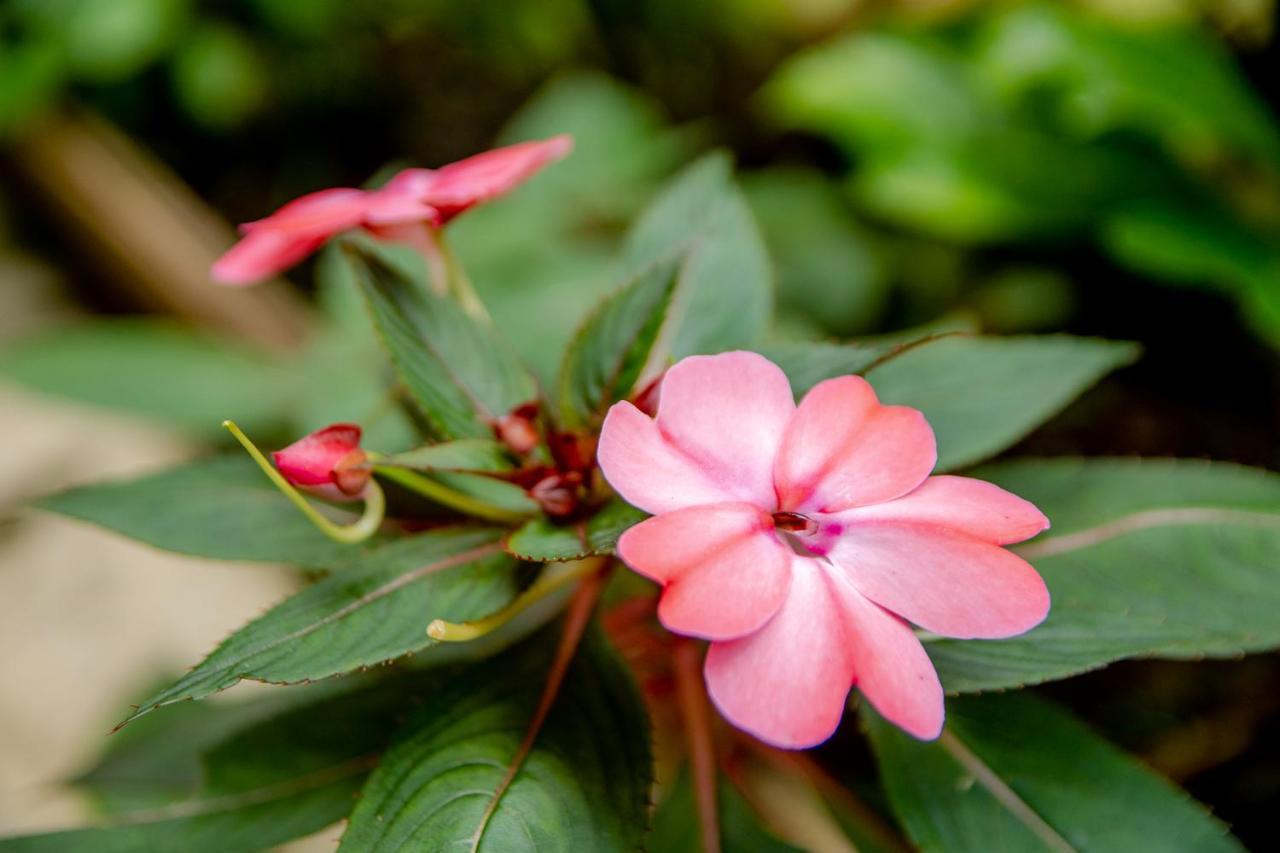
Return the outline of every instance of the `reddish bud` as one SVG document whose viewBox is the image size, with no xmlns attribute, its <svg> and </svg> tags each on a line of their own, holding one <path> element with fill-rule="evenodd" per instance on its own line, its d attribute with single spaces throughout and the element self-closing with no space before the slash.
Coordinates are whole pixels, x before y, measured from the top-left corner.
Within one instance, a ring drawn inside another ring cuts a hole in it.
<svg viewBox="0 0 1280 853">
<path fill-rule="evenodd" d="M 538 410 L 536 404 L 530 403 L 516 408 L 511 412 L 496 419 L 493 424 L 495 436 L 517 455 L 527 454 L 538 445 L 540 438 L 536 422 Z"/>
<path fill-rule="evenodd" d="M 542 479 L 529 490 L 530 495 L 548 515 L 554 518 L 564 518 L 573 514 L 578 509 L 582 476 L 577 472 L 569 472 L 565 474 L 553 474 Z"/>
<path fill-rule="evenodd" d="M 278 470 L 292 485 L 329 500 L 347 501 L 359 498 L 369 481 L 371 470 L 366 453 L 360 448 L 361 428 L 353 424 L 334 424 L 307 435 L 285 448 L 272 454 L 273 460 Z"/>
</svg>

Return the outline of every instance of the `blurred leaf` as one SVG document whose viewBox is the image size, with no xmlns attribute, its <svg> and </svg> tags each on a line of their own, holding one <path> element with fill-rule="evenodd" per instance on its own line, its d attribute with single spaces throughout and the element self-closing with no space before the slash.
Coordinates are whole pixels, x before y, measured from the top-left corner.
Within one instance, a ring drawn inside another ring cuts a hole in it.
<svg viewBox="0 0 1280 853">
<path fill-rule="evenodd" d="M 773 169 L 750 174 L 744 178 L 745 191 L 764 233 L 770 253 L 778 269 L 778 296 L 780 310 L 807 317 L 831 334 L 848 335 L 872 328 L 885 310 L 888 293 L 881 259 L 869 236 L 856 226 L 838 189 L 818 173 L 793 169 Z"/>
<path fill-rule="evenodd" d="M 1280 342 L 1280 235 L 1263 236 L 1208 199 L 1194 205 L 1167 200 L 1159 204 L 1138 202 L 1122 207 L 1102 222 L 1102 241 L 1113 256 L 1120 262 L 1140 272 L 1169 281 L 1224 289 L 1243 302 L 1243 316 L 1274 344 Z"/>
<path fill-rule="evenodd" d="M 896 812 L 921 851 L 1064 851 L 1129 853 L 1136 850 L 1203 852 L 1244 850 L 1223 825 L 1181 791 L 1053 705 L 1024 693 L 949 700 L 948 725 L 940 741 L 918 742 L 867 710 L 866 716 L 883 779 Z"/>
<path fill-rule="evenodd" d="M 665 329 L 669 333 L 678 320 L 669 320 L 670 308 L 678 292 L 688 281 L 685 256 L 658 261 L 646 268 L 603 301 L 587 319 L 567 349 L 557 385 L 559 418 L 563 427 L 597 429 L 611 404 L 631 395 L 646 369 L 650 368 L 650 378 L 655 378 L 667 361 L 658 344 Z"/>
<path fill-rule="evenodd" d="M 510 535 L 505 544 L 506 551 L 523 559 L 540 562 L 574 560 L 593 555 L 612 553 L 618 538 L 625 530 L 644 519 L 647 514 L 615 498 L 588 520 L 558 525 L 543 517 L 531 520 Z"/>
<path fill-rule="evenodd" d="M 539 396 L 533 379 L 494 331 L 463 312 L 453 301 L 433 294 L 393 270 L 377 257 L 352 243 L 347 259 L 355 268 L 380 337 L 408 391 L 442 438 L 492 438 L 490 422 Z"/>
<path fill-rule="evenodd" d="M 261 109 L 266 99 L 268 70 L 253 41 L 241 31 L 226 24 L 206 21 L 193 31 L 179 47 L 172 66 L 172 82 L 179 102 L 187 113 L 199 124 L 212 129 L 223 130 L 238 126 Z"/>
<path fill-rule="evenodd" d="M 574 659 L 557 696 L 529 752 L 500 799 L 491 803 L 519 750 L 542 693 L 555 642 L 533 643 L 456 678 L 418 709 L 404 739 L 383 758 L 361 795 L 339 849 L 366 851 L 431 851 L 463 846 L 499 850 L 633 851 L 640 848 L 648 820 L 648 799 L 652 776 L 648 721 L 639 695 L 624 665 L 598 636 L 588 636 Z"/>
<path fill-rule="evenodd" d="M 154 546 L 195 556 L 229 560 L 289 563 L 316 568 L 332 568 L 376 548 L 378 540 L 360 545 L 339 544 L 318 531 L 246 456 L 210 458 L 132 480 L 79 487 L 39 500 L 39 507 L 99 525 Z M 354 515 L 333 509 L 332 517 L 354 520 Z"/>
<path fill-rule="evenodd" d="M 94 82 L 103 83 L 118 82 L 136 74 L 170 50 L 190 15 L 190 0 L 75 0 L 74 6 L 63 21 L 66 54 L 75 73 Z"/>
<path fill-rule="evenodd" d="M 314 680 L 383 662 L 436 644 L 425 631 L 433 619 L 461 622 L 491 613 L 508 604 L 517 592 L 514 562 L 496 545 L 501 532 L 487 529 L 438 529 L 386 545 L 289 598 L 231 635 L 208 657 L 176 683 L 144 700 L 127 722 L 167 704 L 206 696 L 246 679 L 282 683 Z"/>
<path fill-rule="evenodd" d="M 971 303 L 982 318 L 981 327 L 999 333 L 1024 333 L 1060 328 L 1070 319 L 1075 301 L 1070 279 L 1064 274 L 1050 268 L 1017 266 L 1012 266 L 1001 270 L 982 282 L 971 297 Z"/>
<path fill-rule="evenodd" d="M 408 710 L 438 687 L 439 679 L 431 674 L 413 673 L 339 692 L 318 685 L 222 708 L 201 704 L 184 705 L 139 723 L 136 730 L 150 729 L 151 737 L 138 738 L 133 725 L 116 738 L 144 742 L 147 748 L 131 751 L 127 778 L 151 790 L 162 789 L 174 775 L 162 760 L 167 756 L 198 790 L 149 809 L 135 809 L 117 816 L 115 824 L 1 840 L 0 851 L 146 852 L 164 853 L 215 853 L 262 850 L 315 832 L 344 818 L 351 811 L 360 785 Z M 119 773 L 120 767 L 108 758 L 102 766 Z"/>
<path fill-rule="evenodd" d="M 926 141 L 949 141 L 975 130 L 986 119 L 987 107 L 980 101 L 963 66 L 932 45 L 897 34 L 861 32 L 804 51 L 781 67 L 764 90 L 765 104 L 771 114 L 785 126 L 829 135 L 849 149 L 865 153 L 888 152 Z"/>
<path fill-rule="evenodd" d="M 701 830 L 689 772 L 685 769 L 654 812 L 652 832 L 647 836 L 646 849 L 668 853 L 703 853 Z M 721 776 L 717 789 L 718 819 L 723 850 L 756 853 L 786 853 L 800 849 L 781 841 L 769 832 L 734 785 Z"/>
<path fill-rule="evenodd" d="M 1136 359 L 1137 349 L 1131 344 L 1065 336 L 1001 338 L 946 337 L 903 350 L 865 372 L 883 403 L 912 406 L 924 412 L 938 439 L 938 471 L 956 469 L 990 457 L 1020 440 L 1109 372 Z"/>
<path fill-rule="evenodd" d="M 1095 136 L 1115 129 L 1130 128 L 1148 132 L 1178 153 L 1213 157 L 1223 146 L 1280 165 L 1280 130 L 1225 50 L 1207 31 L 1186 26 L 1122 27 L 1089 17 L 1060 4 L 1036 3 L 1010 9 L 1006 14 L 993 16 L 977 59 L 982 72 L 1006 98 L 1035 99 L 1043 107 L 1046 92 L 1054 94 L 1064 126 L 1078 135 Z"/>
<path fill-rule="evenodd" d="M 498 140 L 500 145 L 570 133 L 575 140 L 572 155 L 521 190 L 513 200 L 524 209 L 536 202 L 547 221 L 538 226 L 597 220 L 626 222 L 643 201 L 650 187 L 676 163 L 682 148 L 676 135 L 666 127 L 658 106 L 644 94 L 602 74 L 581 72 L 559 76 L 538 91 L 507 124 Z"/>
<path fill-rule="evenodd" d="M 681 275 L 681 294 L 671 309 L 678 319 L 674 324 L 669 351 L 675 360 L 695 353 L 714 353 L 755 344 L 763 337 L 771 322 L 773 296 L 772 273 L 763 240 L 740 190 L 732 180 L 730 159 L 722 153 L 710 153 L 671 179 L 634 223 L 623 244 L 623 277 L 630 277 L 654 263 L 688 250 L 692 253 Z"/>
<path fill-rule="evenodd" d="M 279 433 L 289 421 L 296 391 L 285 368 L 261 352 L 215 339 L 164 322 L 143 320 L 100 320 L 48 333 L 16 344 L 0 353 L 0 373 L 37 390 L 96 405 L 163 420 L 204 436 L 221 435 L 221 420 L 234 417 L 249 433 Z"/>
<path fill-rule="evenodd" d="M 1134 656 L 1184 657 L 1231 656 L 1280 646 L 1280 584 L 1276 583 L 1280 554 L 1280 476 L 1224 463 L 1209 464 L 1190 461 L 1097 459 L 1011 462 L 982 469 L 977 474 L 1033 502 L 1049 517 L 1054 527 L 1033 542 L 1014 548 L 1037 567 L 1053 595 L 1051 611 L 1044 623 L 1023 636 L 997 641 L 934 640 L 925 644 L 948 690 L 962 692 L 1010 687 L 1064 677 Z"/>
<path fill-rule="evenodd" d="M 463 439 L 421 447 L 389 456 L 378 463 L 426 471 L 468 471 L 499 472 L 510 471 L 514 467 L 504 445 L 496 441 L 481 439 Z"/>
<path fill-rule="evenodd" d="M 55 105 L 66 75 L 65 55 L 53 37 L 32 35 L 21 41 L 0 46 L 0 138 L 19 132 L 26 122 L 38 118 L 42 111 Z"/>
<path fill-rule="evenodd" d="M 558 366 L 557 361 L 589 306 L 608 291 L 616 244 L 624 226 L 644 202 L 661 176 L 679 161 L 684 146 L 674 133 L 666 129 L 657 105 L 639 92 L 598 73 L 570 73 L 551 80 L 513 117 L 498 139 L 500 145 L 570 132 L 574 139 L 573 153 L 497 201 L 474 209 L 449 226 L 449 241 L 457 249 L 500 330 L 543 379 L 550 383 Z"/>
</svg>

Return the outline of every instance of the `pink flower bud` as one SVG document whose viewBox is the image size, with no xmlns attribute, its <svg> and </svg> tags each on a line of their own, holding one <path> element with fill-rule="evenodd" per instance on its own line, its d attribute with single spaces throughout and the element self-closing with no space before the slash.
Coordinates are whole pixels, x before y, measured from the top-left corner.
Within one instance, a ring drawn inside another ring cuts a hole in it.
<svg viewBox="0 0 1280 853">
<path fill-rule="evenodd" d="M 311 433 L 272 455 L 276 467 L 291 484 L 320 497 L 336 501 L 349 501 L 359 499 L 369 482 L 371 470 L 366 453 L 360 448 L 361 428 L 353 424 L 334 424 Z"/>
</svg>

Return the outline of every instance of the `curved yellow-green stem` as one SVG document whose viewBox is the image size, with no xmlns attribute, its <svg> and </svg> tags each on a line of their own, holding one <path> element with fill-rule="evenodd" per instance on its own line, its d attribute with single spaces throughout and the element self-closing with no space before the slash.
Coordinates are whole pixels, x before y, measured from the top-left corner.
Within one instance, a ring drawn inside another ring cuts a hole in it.
<svg viewBox="0 0 1280 853">
<path fill-rule="evenodd" d="M 502 627 L 535 604 L 557 590 L 602 569 L 610 559 L 606 557 L 595 557 L 564 564 L 563 569 L 552 574 L 545 572 L 529 587 L 504 608 L 488 616 L 468 622 L 455 623 L 437 619 L 428 624 L 427 633 L 432 639 L 442 642 L 466 642 L 480 638 Z"/>
<path fill-rule="evenodd" d="M 293 485 L 289 483 L 233 421 L 227 419 L 222 425 L 232 434 L 271 481 L 321 532 L 338 542 L 346 544 L 355 544 L 368 539 L 378 530 L 385 516 L 385 496 L 380 486 L 371 477 L 363 493 L 364 511 L 360 519 L 349 525 L 338 525 L 319 512 Z"/>
<path fill-rule="evenodd" d="M 375 464 L 374 470 L 377 474 L 429 499 L 467 515 L 482 519 L 505 524 L 522 523 L 529 519 L 528 515 L 494 506 L 446 486 L 413 470 L 395 466 Z"/>
</svg>

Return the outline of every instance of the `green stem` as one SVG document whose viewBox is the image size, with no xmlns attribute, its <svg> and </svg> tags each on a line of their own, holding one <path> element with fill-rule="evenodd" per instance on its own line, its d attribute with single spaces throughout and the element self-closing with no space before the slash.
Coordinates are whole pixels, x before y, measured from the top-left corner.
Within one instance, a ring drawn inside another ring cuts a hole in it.
<svg viewBox="0 0 1280 853">
<path fill-rule="evenodd" d="M 415 471 L 391 465 L 375 465 L 374 469 L 377 474 L 435 502 L 474 517 L 505 524 L 523 523 L 530 517 L 521 513 L 497 507 L 450 488 Z"/>
<path fill-rule="evenodd" d="M 411 243 L 423 257 L 426 263 L 432 292 L 440 296 L 452 296 L 466 312 L 476 319 L 486 324 L 491 323 L 491 319 L 460 262 L 445 240 L 442 230 L 423 223 L 420 229 L 415 229 L 404 235 L 404 239 Z"/>
<path fill-rule="evenodd" d="M 566 585 L 600 571 L 608 564 L 609 558 L 596 557 L 566 563 L 558 570 L 544 571 L 535 582 L 503 609 L 480 619 L 461 623 L 455 623 L 437 619 L 428 624 L 427 633 L 432 639 L 442 642 L 466 642 L 480 638 L 502 627 L 535 604 Z"/>
<path fill-rule="evenodd" d="M 376 482 L 370 479 L 362 496 L 364 501 L 364 511 L 360 519 L 349 525 L 338 525 L 323 515 L 291 484 L 279 472 L 233 421 L 227 420 L 222 424 L 237 440 L 276 487 L 323 533 L 336 541 L 346 544 L 356 544 L 369 538 L 378 530 L 385 516 L 385 496 Z"/>
</svg>

